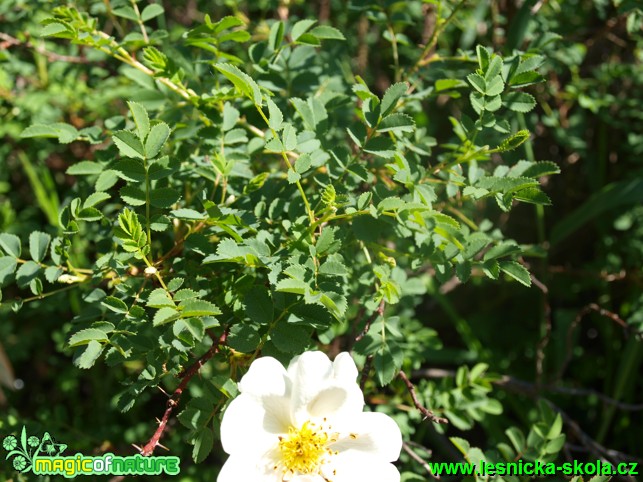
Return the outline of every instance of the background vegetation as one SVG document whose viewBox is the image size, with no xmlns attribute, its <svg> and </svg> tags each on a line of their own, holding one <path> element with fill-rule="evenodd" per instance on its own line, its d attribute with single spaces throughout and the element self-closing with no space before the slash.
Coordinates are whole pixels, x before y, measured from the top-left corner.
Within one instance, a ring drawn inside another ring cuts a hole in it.
<svg viewBox="0 0 643 482">
<path fill-rule="evenodd" d="M 482 450 L 493 460 L 527 457 L 640 462 L 641 466 L 643 329 L 643 127 L 642 12 L 635 1 L 584 0 L 515 2 L 320 0 L 316 2 L 233 1 L 138 2 L 138 15 L 126 1 L 75 2 L 74 7 L 98 19 L 96 28 L 115 38 L 133 58 L 83 35 L 82 18 L 53 9 L 59 2 L 0 0 L 0 232 L 16 235 L 31 258 L 62 271 L 9 273 L 13 237 L 2 238 L 0 329 L 0 434 L 15 433 L 26 423 L 31 434 L 48 431 L 78 453 L 130 453 L 150 438 L 165 408 L 166 396 L 153 385 L 175 390 L 179 372 L 209 350 L 208 326 L 214 339 L 232 330 L 229 343 L 191 382 L 161 442 L 182 459 L 181 482 L 214 480 L 225 458 L 216 439 L 217 419 L 237 377 L 256 350 L 286 359 L 313 345 L 332 353 L 352 347 L 361 366 L 373 355 L 376 367 L 364 381 L 368 404 L 396 416 L 408 443 L 400 461 L 404 480 L 432 479 L 419 461 L 476 460 Z M 270 227 L 271 242 L 300 257 L 309 250 L 288 239 L 292 232 L 319 250 L 312 258 L 340 262 L 325 269 L 341 272 L 320 314 L 298 313 L 304 321 L 277 336 L 277 320 L 261 320 L 266 308 L 247 300 L 266 296 L 277 314 L 308 288 L 281 286 L 254 267 L 265 261 L 253 250 L 221 253 L 194 236 L 185 248 L 204 255 L 171 267 L 179 273 L 203 268 L 222 280 L 186 285 L 210 293 L 196 334 L 177 348 L 166 334 L 148 333 L 156 348 L 129 346 L 137 356 L 121 359 L 113 352 L 97 364 L 87 342 L 69 348 L 70 336 L 99 319 L 130 323 L 107 294 L 130 304 L 137 290 L 161 286 L 153 278 L 141 288 L 144 250 L 129 233 L 111 232 L 126 203 L 149 221 L 144 204 L 127 201 L 119 190 L 133 179 L 99 174 L 128 153 L 112 136 L 121 129 L 134 129 L 127 101 L 134 101 L 173 129 L 166 150 L 184 166 L 162 165 L 173 172 L 167 190 L 180 186 L 183 205 L 161 200 L 160 237 L 151 254 L 172 253 L 172 239 L 186 239 L 207 211 L 211 243 L 267 228 L 235 219 L 228 207 L 239 197 L 239 213 L 282 198 L 286 204 L 257 215 L 293 224 Z M 236 71 L 213 65 L 235 64 L 275 96 L 275 108 L 302 133 L 309 121 L 292 97 L 322 96 L 326 119 L 308 103 L 321 150 L 347 158 L 311 158 L 309 166 L 287 167 L 280 158 L 311 139 L 298 138 L 292 150 L 277 114 L 264 103 L 268 126 L 253 107 L 254 85 Z M 388 191 L 458 220 L 457 229 L 440 216 L 425 229 L 443 228 L 442 247 L 430 252 L 409 238 L 411 217 L 398 216 L 399 224 L 360 223 L 341 203 L 365 209 L 371 190 L 380 216 L 403 208 L 378 204 Z M 478 44 L 510 61 L 533 62 L 517 91 L 532 95 L 512 101 L 506 85 L 502 110 L 476 109 L 474 71 L 487 75 Z M 540 181 L 551 206 L 529 187 L 488 189 L 486 194 L 461 190 L 480 169 L 499 177 L 521 161 L 552 161 Z M 348 266 L 355 259 L 355 272 L 347 280 L 342 261 L 305 226 L 307 213 L 298 194 L 303 188 L 325 222 L 345 212 L 353 231 L 338 223 Z M 383 94 L 399 81 L 408 81 L 416 93 L 400 93 L 400 117 L 371 121 L 365 104 L 384 111 Z M 415 385 L 420 402 L 451 423 L 442 425 L 423 420 L 397 372 L 401 367 Z M 39 254 L 32 232 L 60 238 L 75 269 L 66 268 L 63 251 Z M 303 18 L 337 28 L 299 39 L 293 28 Z M 474 232 L 487 232 L 482 251 L 468 258 L 448 243 L 471 245 Z M 110 192 L 98 214 L 73 202 L 101 191 Z M 480 137 L 453 126 L 448 117 L 479 119 Z M 220 141 L 239 164 L 206 158 Z M 352 153 L 367 167 L 343 176 L 341 168 Z M 278 132 L 283 136 L 270 155 L 257 140 Z M 425 174 L 433 179 L 428 202 L 416 186 Z M 200 193 L 204 184 L 214 186 L 219 212 Z M 31 480 L 2 463 L 2 480 Z M 146 73 L 126 65 L 132 58 L 144 62 L 144 46 L 157 46 L 145 54 Z M 239 19 L 226 29 L 206 26 L 213 23 L 229 15 Z M 56 15 L 77 29 L 72 35 L 56 22 L 41 22 Z M 373 334 L 379 330 L 400 341 L 386 345 Z M 351 144 L 377 136 L 392 144 Z M 62 273 L 77 277 L 65 286 L 55 281 Z M 200 265 L 207 254 L 225 263 Z M 408 165 L 387 153 L 405 151 Z M 504 138 L 515 145 L 491 153 Z M 317 80 L 337 95 L 324 96 Z M 135 241 L 129 255 L 119 246 Z M 532 137 L 511 136 L 526 128 Z M 168 372 L 153 371 L 168 362 Z"/>
</svg>

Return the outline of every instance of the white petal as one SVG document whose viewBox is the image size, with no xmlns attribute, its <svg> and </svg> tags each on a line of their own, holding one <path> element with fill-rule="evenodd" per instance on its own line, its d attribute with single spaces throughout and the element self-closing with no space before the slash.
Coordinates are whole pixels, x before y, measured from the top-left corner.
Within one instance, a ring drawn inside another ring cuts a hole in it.
<svg viewBox="0 0 643 482">
<path fill-rule="evenodd" d="M 303 475 L 298 475 L 293 478 L 288 481 L 290 482 L 325 482 L 323 478 L 319 475 L 315 474 L 305 474 Z"/>
<path fill-rule="evenodd" d="M 289 390 L 287 372 L 281 363 L 272 357 L 262 357 L 254 361 L 251 365 L 248 371 L 242 378 L 239 383 L 240 393 L 249 394 L 254 396 L 273 395 L 285 396 Z"/>
<path fill-rule="evenodd" d="M 352 453 L 345 453 L 337 455 L 331 458 L 331 463 L 325 466 L 324 471 L 324 476 L 333 482 L 360 482 L 364 481 L 373 482 L 400 482 L 400 474 L 396 467 L 392 464 L 385 462 L 378 458 L 357 452 Z"/>
<path fill-rule="evenodd" d="M 290 425 L 288 400 L 284 397 L 268 396 L 258 399 L 249 395 L 241 394 L 230 403 L 223 416 L 221 424 L 221 442 L 226 453 L 231 454 L 244 453 L 254 457 L 264 452 L 278 443 L 278 436 L 287 432 Z"/>
<path fill-rule="evenodd" d="M 333 363 L 334 379 L 341 380 L 347 383 L 354 383 L 356 380 L 358 375 L 358 371 L 354 361 L 350 354 L 347 352 L 343 352 L 337 355 Z"/>
<path fill-rule="evenodd" d="M 306 410 L 310 417 L 318 419 L 325 418 L 335 421 L 346 417 L 353 417 L 362 413 L 364 401 L 362 392 L 357 384 L 353 382 L 349 385 L 332 385 L 320 390 L 318 394 L 306 405 Z"/>
<path fill-rule="evenodd" d="M 307 411 L 308 404 L 318 395 L 320 391 L 327 387 L 328 383 L 332 376 L 332 363 L 324 353 L 318 351 L 316 352 L 306 352 L 294 358 L 291 362 L 288 369 L 288 375 L 292 384 L 291 401 L 292 418 L 298 424 L 305 422 L 308 416 Z"/>
<path fill-rule="evenodd" d="M 341 453 L 369 455 L 379 460 L 392 462 L 398 459 L 402 448 L 402 439 L 401 432 L 397 424 L 392 418 L 385 414 L 377 412 L 363 412 L 350 419 L 344 419 L 343 425 L 337 428 L 341 429 L 341 438 L 335 443 L 331 445 L 332 449 Z"/>
<path fill-rule="evenodd" d="M 270 462 L 265 458 L 261 458 L 253 460 L 244 455 L 232 455 L 227 459 L 218 476 L 217 482 L 243 482 L 247 481 L 258 482 L 280 482 L 279 474 L 268 466 Z"/>
</svg>

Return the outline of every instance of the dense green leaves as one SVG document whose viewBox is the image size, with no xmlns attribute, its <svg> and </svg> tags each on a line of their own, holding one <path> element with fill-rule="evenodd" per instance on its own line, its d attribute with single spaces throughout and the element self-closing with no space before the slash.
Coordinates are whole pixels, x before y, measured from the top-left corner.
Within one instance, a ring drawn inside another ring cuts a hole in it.
<svg viewBox="0 0 643 482">
<path fill-rule="evenodd" d="M 52 225 L 42 225 L 27 211 L 14 218 L 10 207 L 0 209 L 0 286 L 15 311 L 30 303 L 55 310 L 51 339 L 84 370 L 104 358 L 106 379 L 117 373 L 119 386 L 87 387 L 121 410 L 146 410 L 160 387 L 170 392 L 180 385 L 183 398 L 173 408 L 186 432 L 171 429 L 172 450 L 189 441 L 196 463 L 215 457 L 220 417 L 252 359 L 268 355 L 286 363 L 306 349 L 351 350 L 359 366 L 367 405 L 394 414 L 408 441 L 424 432 L 411 428 L 421 417 L 409 404 L 408 389 L 396 380 L 401 370 L 412 375 L 419 399 L 461 430 L 490 430 L 501 438 L 506 425 L 500 426 L 504 398 L 494 397 L 489 366 L 506 368 L 508 357 L 496 358 L 485 332 L 499 332 L 462 313 L 477 290 L 510 293 L 493 301 L 503 314 L 511 300 L 532 292 L 530 269 L 545 269 L 530 258 L 546 256 L 544 213 L 539 206 L 537 228 L 529 206 L 512 213 L 517 203 L 550 204 L 541 186 L 566 163 L 540 161 L 539 136 L 555 125 L 535 122 L 548 99 L 539 90 L 549 67 L 536 40 L 499 53 L 502 45 L 476 47 L 478 28 L 454 37 L 449 32 L 472 20 L 482 26 L 486 10 L 466 5 L 357 2 L 346 10 L 312 11 L 310 5 L 281 5 L 277 13 L 247 2 L 229 9 L 197 1 L 183 16 L 168 3 L 116 3 L 82 12 L 71 6 L 45 12 L 43 35 L 71 40 L 11 45 L 6 67 L 31 80 L 30 89 L 56 87 L 45 100 L 33 97 L 2 77 L 0 91 L 21 93 L 12 103 L 11 117 L 28 110 L 31 125 L 11 126 L 21 148 L 30 150 L 26 161 L 12 150 L 11 161 L 25 171 L 0 176 L 0 195 L 18 199 L 37 192 L 32 212 L 54 212 Z M 509 442 L 552 456 L 563 448 L 563 439 L 539 426 L 529 440 L 517 429 L 508 431 Z M 21 49 L 37 51 L 37 79 L 17 59 Z M 442 381 L 423 380 L 422 367 L 452 367 Z M 484 453 L 459 438 L 454 443 L 471 459 Z M 467 296 L 452 306 L 449 292 L 468 282 Z M 125 434 L 128 443 L 141 443 L 140 419 Z M 558 423 L 547 415 L 528 413 L 514 419 Z M 9 192 L 26 174 L 33 189 Z M 499 15 L 493 34 L 499 37 L 509 16 Z M 186 467 L 186 477 L 200 480 L 195 467 Z M 562 121 L 578 127 L 575 111 Z M 435 19 L 433 34 L 418 28 Z M 178 18 L 199 18 L 187 26 L 176 22 Z M 64 86 L 63 73 L 79 87 Z M 438 331 L 449 347 L 443 351 Z M 75 50 L 61 54 L 70 42 Z M 61 387 L 78 387 L 67 380 Z"/>
</svg>

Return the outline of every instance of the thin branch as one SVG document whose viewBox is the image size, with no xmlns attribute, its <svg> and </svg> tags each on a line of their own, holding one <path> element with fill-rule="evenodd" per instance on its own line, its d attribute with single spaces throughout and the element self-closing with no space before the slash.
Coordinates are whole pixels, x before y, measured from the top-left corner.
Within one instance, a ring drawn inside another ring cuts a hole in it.
<svg viewBox="0 0 643 482">
<path fill-rule="evenodd" d="M 169 418 L 175 408 L 178 404 L 182 393 L 185 389 L 190 381 L 199 371 L 202 366 L 219 351 L 220 347 L 225 344 L 227 337 L 227 332 L 224 332 L 218 340 L 213 340 L 213 344 L 208 351 L 186 370 L 180 373 L 181 381 L 168 400 L 166 409 L 156 431 L 150 439 L 140 450 L 141 455 L 146 456 L 152 455 L 156 447 L 160 445 L 160 440 L 166 429 Z"/>
<path fill-rule="evenodd" d="M 87 59 L 81 57 L 62 55 L 46 50 L 44 47 L 36 45 L 29 41 L 22 41 L 3 32 L 0 32 L 0 38 L 3 42 L 0 46 L 4 48 L 11 46 L 23 46 L 34 50 L 38 53 L 45 56 L 51 61 L 59 61 L 71 63 L 88 63 Z"/>
<path fill-rule="evenodd" d="M 511 391 L 523 393 L 531 397 L 538 397 L 539 390 L 543 392 L 557 393 L 574 396 L 580 396 L 584 397 L 595 396 L 603 402 L 624 411 L 643 411 L 643 403 L 636 404 L 621 402 L 593 389 L 577 388 L 553 385 L 539 385 L 509 376 L 505 375 L 497 380 L 492 380 L 493 384 Z M 451 377 L 455 377 L 455 371 L 440 369 L 426 369 L 413 372 L 412 378 L 426 378 L 435 379 Z"/>
<path fill-rule="evenodd" d="M 382 299 L 378 307 L 369 318 L 366 322 L 365 326 L 363 330 L 360 334 L 355 337 L 355 342 L 359 342 L 369 331 L 372 324 L 379 316 L 383 316 L 384 313 L 385 303 L 384 299 Z"/>
<path fill-rule="evenodd" d="M 569 327 L 567 335 L 567 352 L 566 357 L 562 364 L 556 377 L 556 380 L 560 380 L 564 373 L 572 358 L 573 338 L 573 334 L 575 329 L 581 322 L 585 316 L 592 312 L 595 312 L 602 316 L 607 318 L 623 328 L 628 335 L 634 335 L 638 340 L 643 340 L 643 331 L 637 330 L 622 319 L 615 313 L 605 309 L 594 303 L 590 303 L 581 310 Z"/>
<path fill-rule="evenodd" d="M 408 390 L 414 404 L 417 409 L 424 415 L 425 419 L 428 419 L 435 423 L 442 423 L 446 424 L 449 421 L 445 418 L 439 417 L 434 414 L 420 403 L 415 392 L 415 388 L 408 378 L 402 369 L 399 373 L 399 377 L 403 380 Z"/>
<path fill-rule="evenodd" d="M 367 356 L 367 357 L 361 373 L 360 380 L 360 388 L 363 392 L 365 385 L 368 376 L 371 369 L 373 359 L 373 355 L 372 355 Z"/>
<path fill-rule="evenodd" d="M 416 453 L 412 449 L 406 442 L 403 442 L 402 447 L 407 454 L 424 468 L 432 478 L 440 480 L 440 476 L 433 473 L 429 464 L 425 461 Z"/>
<path fill-rule="evenodd" d="M 581 429 L 577 422 L 573 420 L 570 416 L 557 406 L 548 400 L 544 400 L 551 409 L 561 415 L 562 419 L 576 435 L 582 444 L 589 449 L 589 451 L 600 458 L 604 458 L 612 462 L 632 461 L 634 462 L 643 463 L 643 459 L 616 450 L 607 448 L 597 442 Z"/>
</svg>

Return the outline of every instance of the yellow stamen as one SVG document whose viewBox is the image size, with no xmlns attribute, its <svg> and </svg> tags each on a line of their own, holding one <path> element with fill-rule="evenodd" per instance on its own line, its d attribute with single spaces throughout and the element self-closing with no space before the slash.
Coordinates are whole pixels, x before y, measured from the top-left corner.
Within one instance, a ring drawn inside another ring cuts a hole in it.
<svg viewBox="0 0 643 482">
<path fill-rule="evenodd" d="M 288 434 L 280 438 L 278 447 L 281 455 L 281 461 L 286 472 L 290 472 L 294 474 L 307 474 L 319 472 L 320 467 L 324 460 L 324 456 L 328 453 L 327 444 L 334 441 L 329 439 L 328 435 L 322 428 L 317 426 L 313 423 L 307 421 L 298 429 L 290 427 Z"/>
</svg>

